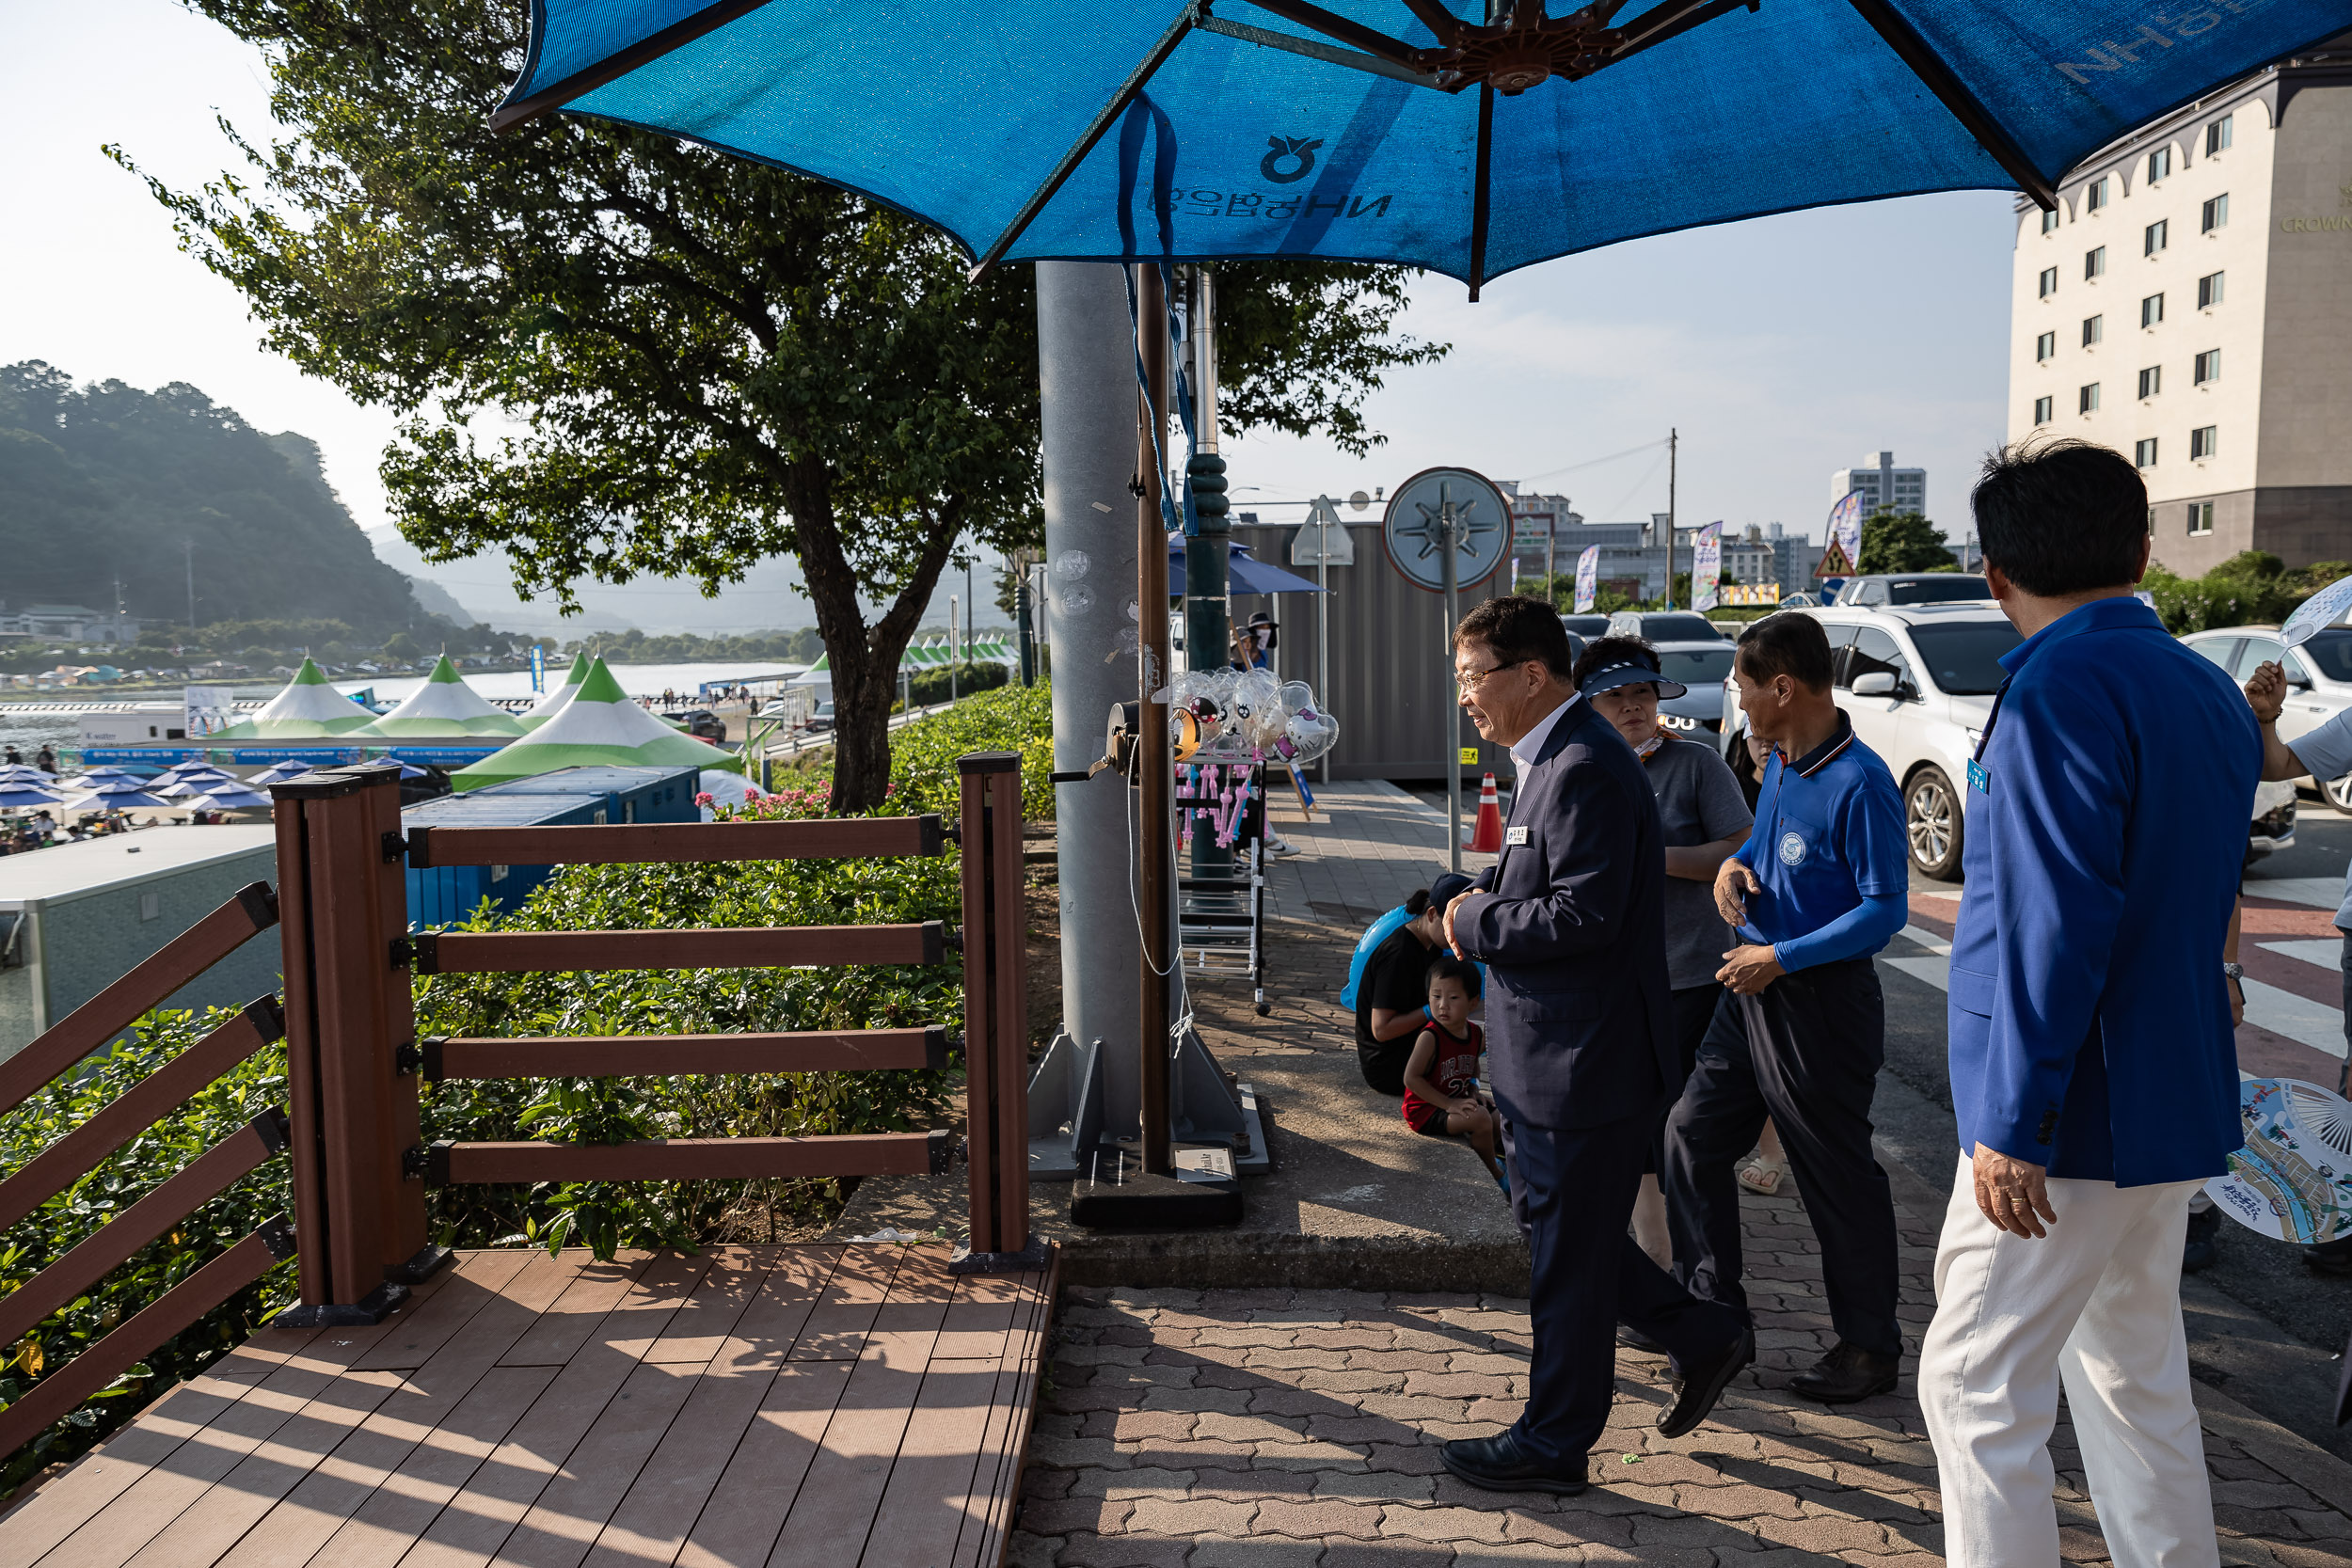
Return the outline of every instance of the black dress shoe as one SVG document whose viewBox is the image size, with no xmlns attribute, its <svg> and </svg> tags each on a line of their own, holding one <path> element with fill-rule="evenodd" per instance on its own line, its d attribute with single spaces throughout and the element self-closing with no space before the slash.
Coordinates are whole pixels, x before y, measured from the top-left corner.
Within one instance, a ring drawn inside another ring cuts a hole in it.
<svg viewBox="0 0 2352 1568">
<path fill-rule="evenodd" d="M 1540 1491 L 1568 1496 L 1583 1493 L 1588 1485 L 1585 1459 L 1579 1457 L 1565 1470 L 1536 1463 L 1521 1449 L 1508 1430 L 1490 1438 L 1449 1440 L 1440 1447 L 1439 1459 L 1449 1472 L 1475 1487 L 1501 1492 Z"/>
<path fill-rule="evenodd" d="M 1662 1344 L 1629 1325 L 1621 1324 L 1617 1330 L 1617 1341 L 1623 1347 L 1641 1353 L 1659 1355 L 1665 1355 L 1670 1354 Z"/>
<path fill-rule="evenodd" d="M 1661 1435 L 1671 1438 L 1681 1436 L 1700 1424 L 1710 1412 L 1731 1379 L 1754 1361 L 1756 1347 L 1753 1328 L 1744 1328 L 1714 1359 L 1680 1370 L 1676 1385 L 1676 1398 L 1659 1417 L 1655 1426 Z"/>
<path fill-rule="evenodd" d="M 1851 1403 L 1891 1390 L 1897 1386 L 1900 1359 L 1840 1340 L 1810 1369 L 1791 1381 L 1790 1390 L 1797 1395 L 1825 1404 Z"/>
</svg>

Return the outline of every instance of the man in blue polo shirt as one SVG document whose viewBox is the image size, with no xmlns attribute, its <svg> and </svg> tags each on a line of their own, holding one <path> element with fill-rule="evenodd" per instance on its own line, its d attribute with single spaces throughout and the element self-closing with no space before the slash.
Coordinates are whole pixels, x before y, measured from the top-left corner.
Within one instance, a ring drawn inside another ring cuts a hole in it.
<svg viewBox="0 0 2352 1568">
<path fill-rule="evenodd" d="M 1750 839 L 1717 873 L 1718 908 L 1740 940 L 1718 976 L 1727 988 L 1688 1084 L 1668 1120 L 1663 1184 L 1678 1274 L 1695 1294 L 1744 1308 L 1736 1163 L 1753 1148 L 1768 1115 L 1775 1127 L 1820 1242 L 1836 1345 L 1791 1383 L 1791 1391 L 1824 1403 L 1853 1402 L 1894 1387 L 1899 1356 L 1898 1240 L 1888 1180 L 1872 1154 L 1869 1112 L 1883 1049 L 1883 1000 L 1871 958 L 1907 921 L 1908 859 L 1899 790 L 1882 759 L 1859 742 L 1832 695 L 1832 652 L 1819 621 L 1788 611 L 1752 624 L 1739 640 L 1733 673 L 1753 734 L 1772 746 Z"/>
</svg>

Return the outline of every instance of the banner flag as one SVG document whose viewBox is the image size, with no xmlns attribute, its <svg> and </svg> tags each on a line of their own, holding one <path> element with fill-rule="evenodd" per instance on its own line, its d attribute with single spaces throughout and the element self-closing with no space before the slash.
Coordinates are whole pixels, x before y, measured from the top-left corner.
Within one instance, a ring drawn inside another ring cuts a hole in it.
<svg viewBox="0 0 2352 1568">
<path fill-rule="evenodd" d="M 1692 610 L 1702 612 L 1718 607 L 1721 579 L 1721 543 L 1723 523 L 1719 520 L 1700 529 L 1694 539 L 1692 576 Z"/>
<path fill-rule="evenodd" d="M 1854 574 L 1861 550 L 1863 519 L 1863 492 L 1855 491 L 1850 493 L 1836 504 L 1829 514 L 1824 554 L 1814 574 L 1816 578 L 1851 576 Z"/>
<path fill-rule="evenodd" d="M 1577 565 L 1574 608 L 1576 613 L 1588 613 L 1593 610 L 1597 597 L 1599 546 L 1590 546 L 1581 552 Z"/>
</svg>

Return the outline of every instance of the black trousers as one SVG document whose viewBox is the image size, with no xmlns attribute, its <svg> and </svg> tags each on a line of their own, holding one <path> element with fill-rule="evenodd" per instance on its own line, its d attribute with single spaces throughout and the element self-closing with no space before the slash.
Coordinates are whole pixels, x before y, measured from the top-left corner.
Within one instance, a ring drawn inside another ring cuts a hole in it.
<svg viewBox="0 0 2352 1568">
<path fill-rule="evenodd" d="M 1606 1425 L 1615 1391 L 1615 1325 L 1622 1320 L 1662 1345 L 1679 1361 L 1716 1354 L 1743 1329 L 1742 1313 L 1698 1298 L 1650 1259 L 1627 1234 L 1644 1152 L 1656 1120 L 1645 1114 L 1589 1129 L 1552 1129 L 1502 1122 L 1503 1154 L 1510 1175 L 1513 1211 L 1531 1249 L 1533 1345 L 1530 1396 L 1514 1432 L 1523 1449 L 1542 1462 L 1565 1467 L 1586 1455 Z"/>
<path fill-rule="evenodd" d="M 1786 974 L 1756 996 L 1724 995 L 1683 1094 L 1668 1117 L 1662 1176 L 1677 1275 L 1695 1294 L 1745 1309 L 1736 1163 L 1753 1148 L 1768 1116 L 1775 1126 L 1820 1247 L 1833 1326 L 1843 1340 L 1880 1354 L 1899 1354 L 1898 1239 L 1888 1180 L 1872 1154 L 1869 1111 L 1883 1051 L 1883 998 L 1872 962 L 1864 957 Z"/>
<path fill-rule="evenodd" d="M 1678 1098 L 1692 1072 L 1700 1046 L 1711 1023 L 1721 998 L 1727 993 L 1720 983 L 1711 982 L 1704 986 L 1677 989 L 1670 993 L 1672 1036 L 1678 1053 L 1680 1075 L 1668 1088 Z M 1663 1171 L 1665 1122 L 1672 1110 L 1671 1102 L 1660 1117 L 1657 1130 L 1645 1157 L 1644 1174 L 1654 1175 Z"/>
</svg>

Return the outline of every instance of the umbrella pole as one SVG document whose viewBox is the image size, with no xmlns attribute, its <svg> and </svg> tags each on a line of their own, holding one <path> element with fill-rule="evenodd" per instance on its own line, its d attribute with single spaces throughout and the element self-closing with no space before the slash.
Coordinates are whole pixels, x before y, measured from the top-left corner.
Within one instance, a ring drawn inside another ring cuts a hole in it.
<svg viewBox="0 0 2352 1568">
<path fill-rule="evenodd" d="M 1137 400 L 1137 594 L 1140 648 L 1138 786 L 1139 921 L 1141 928 L 1139 1102 L 1142 1158 L 1147 1174 L 1172 1175 L 1169 1091 L 1170 902 L 1173 883 L 1169 827 L 1172 772 L 1168 705 L 1152 700 L 1168 677 L 1168 552 L 1162 506 L 1161 446 L 1166 433 L 1168 352 L 1168 307 L 1159 268 L 1149 262 L 1137 265 L 1137 341 L 1145 386 Z"/>
</svg>

